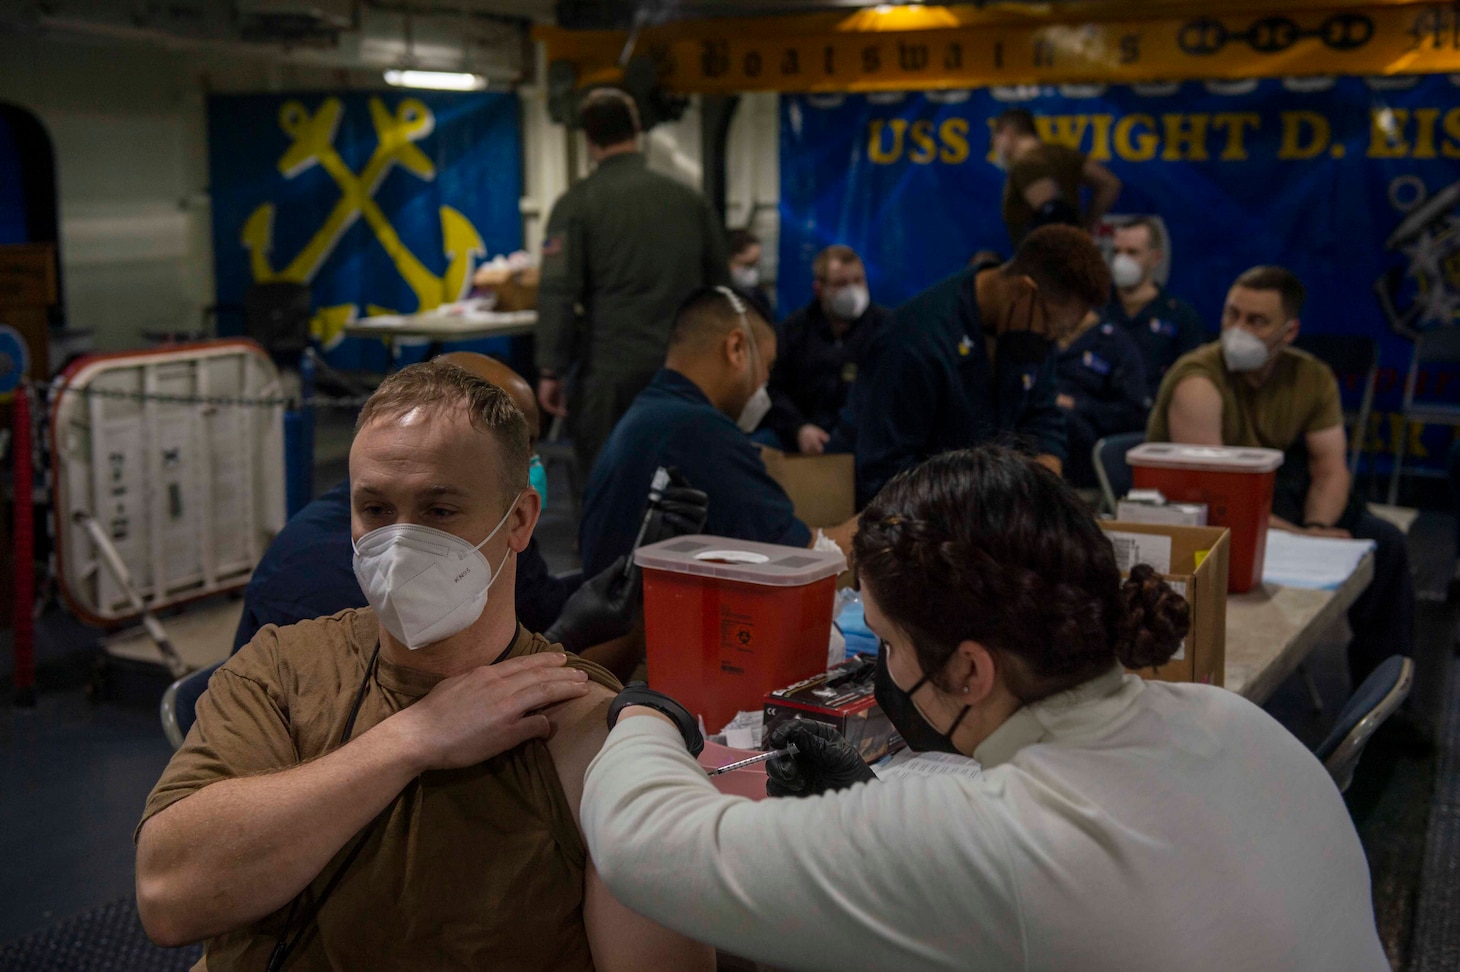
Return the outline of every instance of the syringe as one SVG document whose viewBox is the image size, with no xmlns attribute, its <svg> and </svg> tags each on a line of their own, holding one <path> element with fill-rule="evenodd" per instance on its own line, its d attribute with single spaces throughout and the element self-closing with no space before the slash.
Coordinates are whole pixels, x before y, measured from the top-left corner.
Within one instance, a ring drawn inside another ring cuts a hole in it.
<svg viewBox="0 0 1460 972">
<path fill-rule="evenodd" d="M 668 470 L 663 467 L 658 467 L 651 481 L 645 512 L 630 554 L 625 563 L 622 576 L 626 579 L 632 571 L 634 564 L 632 552 L 642 545 L 654 512 L 662 498 L 663 492 L 670 484 L 671 478 Z"/>
<path fill-rule="evenodd" d="M 707 775 L 712 776 L 719 775 L 774 759 L 779 757 L 796 755 L 799 751 L 798 747 L 793 743 L 783 749 L 767 752 L 714 769 L 707 770 Z"/>
</svg>

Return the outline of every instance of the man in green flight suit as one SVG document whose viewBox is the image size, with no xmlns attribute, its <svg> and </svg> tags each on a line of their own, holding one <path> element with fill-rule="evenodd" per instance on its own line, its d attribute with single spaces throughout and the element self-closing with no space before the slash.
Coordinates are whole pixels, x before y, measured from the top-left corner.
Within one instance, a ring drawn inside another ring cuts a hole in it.
<svg viewBox="0 0 1460 972">
<path fill-rule="evenodd" d="M 640 127 L 633 99 L 620 90 L 604 88 L 588 94 L 579 115 L 596 170 L 571 188 L 553 206 L 543 242 L 537 349 L 538 397 L 544 412 L 568 418 L 580 470 L 585 479 L 615 424 L 663 363 L 675 310 L 686 296 L 702 286 L 728 283 L 727 257 L 719 219 L 699 194 L 677 181 L 649 170 L 639 145 Z"/>
</svg>

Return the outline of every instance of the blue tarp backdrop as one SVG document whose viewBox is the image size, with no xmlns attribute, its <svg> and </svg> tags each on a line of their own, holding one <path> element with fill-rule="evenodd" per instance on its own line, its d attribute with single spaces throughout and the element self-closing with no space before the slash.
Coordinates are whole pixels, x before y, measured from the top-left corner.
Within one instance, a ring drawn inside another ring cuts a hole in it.
<svg viewBox="0 0 1460 972">
<path fill-rule="evenodd" d="M 1017 102 L 999 99 L 989 90 L 880 96 L 783 96 L 781 112 L 781 226 L 778 283 L 782 315 L 810 300 L 811 260 L 824 245 L 845 242 L 864 256 L 874 301 L 893 306 L 964 265 L 975 251 L 987 247 L 1008 254 L 1011 245 L 999 211 L 1004 174 L 991 163 L 988 121 L 1013 102 L 1039 115 L 1046 139 L 1073 145 L 1109 167 L 1125 182 L 1116 213 L 1159 213 L 1171 233 L 1170 290 L 1191 302 L 1215 331 L 1231 279 L 1255 263 L 1280 263 L 1294 270 L 1309 288 L 1303 326 L 1312 333 L 1369 334 L 1379 341 L 1382 367 L 1376 413 L 1396 410 L 1416 331 L 1455 324 L 1460 317 L 1460 107 L 1460 87 L 1447 76 L 1369 82 L 1356 78 L 1297 83 L 1273 79 L 1235 83 L 1028 89 Z M 1454 434 L 1448 427 L 1430 426 L 1408 453 L 1429 466 L 1440 461 Z M 1425 374 L 1423 394 L 1460 401 L 1460 377 L 1451 370 Z M 1379 414 L 1371 424 L 1371 447 L 1391 453 L 1400 426 L 1395 415 Z M 1347 398 L 1357 399 L 1358 376 L 1340 376 Z"/>
<path fill-rule="evenodd" d="M 277 279 L 310 285 L 316 314 L 314 328 L 332 363 L 340 367 L 382 369 L 388 364 L 380 341 L 342 338 L 341 329 L 349 319 L 387 312 L 412 313 L 460 298 L 468 289 L 472 269 L 485 258 L 520 249 L 521 145 L 517 95 L 496 93 L 381 92 L 373 93 L 214 96 L 209 99 L 209 149 L 218 304 L 238 308 L 251 283 Z M 240 333 L 243 319 L 237 314 L 219 320 L 222 332 Z M 500 352 L 504 340 L 465 345 Z M 421 355 L 419 346 L 401 355 L 406 362 Z"/>
<path fill-rule="evenodd" d="M 21 176 L 21 160 L 15 139 L 8 124 L 0 118 L 0 245 L 6 244 L 23 243 L 28 241 L 26 201 Z"/>
</svg>

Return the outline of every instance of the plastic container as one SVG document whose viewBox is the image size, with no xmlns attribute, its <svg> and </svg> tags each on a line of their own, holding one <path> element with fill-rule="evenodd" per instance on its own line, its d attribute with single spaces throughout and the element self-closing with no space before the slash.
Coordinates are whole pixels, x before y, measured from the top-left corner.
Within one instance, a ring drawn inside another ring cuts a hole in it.
<svg viewBox="0 0 1460 972">
<path fill-rule="evenodd" d="M 835 622 L 842 632 L 846 643 L 844 658 L 849 659 L 861 654 L 877 655 L 880 645 L 879 640 L 866 624 L 862 600 L 854 590 L 848 588 L 839 592 L 837 603 L 841 606 Z"/>
<path fill-rule="evenodd" d="M 698 535 L 664 541 L 635 551 L 635 562 L 643 569 L 646 648 L 649 685 L 677 699 L 702 718 L 707 732 L 716 733 L 741 710 L 758 710 L 766 693 L 825 670 L 837 574 L 846 568 L 846 560 L 838 553 Z"/>
<path fill-rule="evenodd" d="M 1130 450 L 1125 458 L 1132 468 L 1134 487 L 1159 489 L 1169 502 L 1206 504 L 1208 510 L 1207 525 L 1227 527 L 1231 533 L 1229 592 L 1245 592 L 1261 582 L 1276 473 L 1283 461 L 1283 454 L 1275 449 L 1198 446 L 1167 443 L 1147 443 Z"/>
</svg>

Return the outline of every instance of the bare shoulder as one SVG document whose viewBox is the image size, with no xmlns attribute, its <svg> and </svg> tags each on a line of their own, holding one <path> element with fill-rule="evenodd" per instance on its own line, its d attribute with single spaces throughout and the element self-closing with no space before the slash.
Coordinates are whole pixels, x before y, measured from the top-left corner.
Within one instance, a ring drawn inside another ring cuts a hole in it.
<svg viewBox="0 0 1460 972">
<path fill-rule="evenodd" d="M 615 693 L 607 687 L 592 682 L 588 695 L 557 707 L 547 713 L 552 725 L 552 733 L 546 744 L 574 819 L 578 821 L 584 779 L 589 765 L 602 747 L 608 733 L 607 714 Z"/>
<path fill-rule="evenodd" d="M 1214 380 L 1206 374 L 1194 371 L 1174 377 L 1175 384 L 1170 396 L 1168 420 L 1180 423 L 1201 422 L 1204 426 L 1220 421 L 1223 405 L 1222 393 Z M 1173 431 L 1176 441 L 1189 441 Z"/>
<path fill-rule="evenodd" d="M 1213 399 L 1220 399 L 1220 391 L 1215 382 L 1209 375 L 1193 371 L 1185 375 L 1178 377 L 1174 393 L 1175 397 L 1180 400 L 1207 404 Z"/>
</svg>

